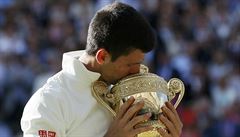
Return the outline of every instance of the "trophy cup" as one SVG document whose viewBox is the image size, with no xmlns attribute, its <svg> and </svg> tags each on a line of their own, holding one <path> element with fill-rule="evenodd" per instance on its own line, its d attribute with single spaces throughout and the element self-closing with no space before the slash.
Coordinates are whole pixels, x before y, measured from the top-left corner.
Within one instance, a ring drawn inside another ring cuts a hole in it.
<svg viewBox="0 0 240 137">
<path fill-rule="evenodd" d="M 168 83 L 161 77 L 155 74 L 148 72 L 148 68 L 142 64 L 140 68 L 140 73 L 131 75 L 124 78 L 120 80 L 116 84 L 111 87 L 102 81 L 95 81 L 92 85 L 92 93 L 96 100 L 103 106 L 112 113 L 114 118 L 120 107 L 126 100 L 132 96 L 135 98 L 135 103 L 142 101 L 144 102 L 144 107 L 139 111 L 137 115 L 141 115 L 150 112 L 152 115 L 148 121 L 143 121 L 136 126 L 146 126 L 150 125 L 154 127 L 153 131 L 149 131 L 138 134 L 138 137 L 161 137 L 159 133 L 157 132 L 156 128 L 161 128 L 166 129 L 165 125 L 158 121 L 158 117 L 160 113 L 162 113 L 161 107 L 163 106 L 166 101 L 170 101 L 174 99 L 178 92 L 178 97 L 174 105 L 175 109 L 182 99 L 185 91 L 184 85 L 182 81 L 176 78 L 170 79 Z"/>
</svg>

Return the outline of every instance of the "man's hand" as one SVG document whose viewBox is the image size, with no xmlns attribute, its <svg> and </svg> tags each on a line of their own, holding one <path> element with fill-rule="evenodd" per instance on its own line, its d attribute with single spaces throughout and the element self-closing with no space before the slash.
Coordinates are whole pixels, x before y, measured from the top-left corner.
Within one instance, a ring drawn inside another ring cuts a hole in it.
<svg viewBox="0 0 240 137">
<path fill-rule="evenodd" d="M 144 105 L 144 103 L 143 102 L 139 102 L 133 105 L 135 99 L 132 97 L 126 101 L 121 107 L 118 113 L 117 114 L 116 118 L 110 126 L 105 136 L 106 137 L 133 137 L 140 133 L 154 129 L 150 126 L 146 127 L 135 127 L 137 124 L 143 121 L 147 120 L 151 117 L 151 113 L 146 114 L 137 116 L 136 115 L 139 110 L 141 110 Z"/>
<path fill-rule="evenodd" d="M 181 121 L 177 112 L 174 107 L 170 102 L 166 102 L 165 104 L 166 105 L 162 107 L 163 114 L 159 116 L 161 117 L 159 118 L 162 123 L 166 126 L 167 130 L 168 131 L 164 131 L 164 130 L 160 128 L 158 129 L 159 133 L 163 136 L 161 137 L 180 137 L 182 131 L 183 125 Z"/>
</svg>

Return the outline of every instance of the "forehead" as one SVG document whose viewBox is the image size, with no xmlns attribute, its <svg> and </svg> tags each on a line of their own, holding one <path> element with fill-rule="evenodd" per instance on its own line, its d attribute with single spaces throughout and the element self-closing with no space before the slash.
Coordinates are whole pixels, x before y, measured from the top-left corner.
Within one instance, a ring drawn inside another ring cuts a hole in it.
<svg viewBox="0 0 240 137">
<path fill-rule="evenodd" d="M 137 49 L 131 52 L 127 55 L 118 57 L 115 62 L 119 62 L 132 63 L 139 63 L 143 61 L 145 55 L 146 54 L 141 51 L 142 50 Z"/>
</svg>

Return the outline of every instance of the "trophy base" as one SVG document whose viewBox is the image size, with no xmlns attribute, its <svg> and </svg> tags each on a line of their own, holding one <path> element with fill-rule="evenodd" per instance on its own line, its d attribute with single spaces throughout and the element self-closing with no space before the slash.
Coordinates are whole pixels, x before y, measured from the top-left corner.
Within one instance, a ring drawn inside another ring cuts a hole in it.
<svg viewBox="0 0 240 137">
<path fill-rule="evenodd" d="M 161 137 L 161 136 L 158 132 L 157 130 L 151 130 L 153 131 L 149 131 L 138 134 L 137 137 Z"/>
<path fill-rule="evenodd" d="M 160 124 L 159 121 L 155 120 L 151 120 L 151 121 L 146 122 L 140 125 L 143 126 L 152 125 L 153 129 L 154 130 L 143 132 L 137 135 L 137 137 L 162 137 L 157 130 L 159 128 L 161 128 L 165 130 L 166 129 L 165 124 L 164 126 L 161 122 Z"/>
</svg>

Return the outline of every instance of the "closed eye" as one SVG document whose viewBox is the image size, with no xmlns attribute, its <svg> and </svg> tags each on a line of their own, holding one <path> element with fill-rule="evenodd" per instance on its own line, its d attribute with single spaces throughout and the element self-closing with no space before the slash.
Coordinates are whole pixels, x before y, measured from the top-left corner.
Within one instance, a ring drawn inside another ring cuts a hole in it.
<svg viewBox="0 0 240 137">
<path fill-rule="evenodd" d="M 139 63 L 135 63 L 127 64 L 128 68 L 129 67 L 136 65 L 139 65 L 143 63 L 141 62 L 137 62 Z"/>
</svg>

